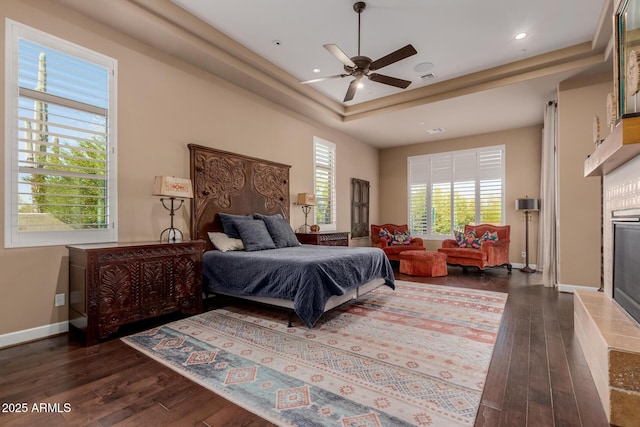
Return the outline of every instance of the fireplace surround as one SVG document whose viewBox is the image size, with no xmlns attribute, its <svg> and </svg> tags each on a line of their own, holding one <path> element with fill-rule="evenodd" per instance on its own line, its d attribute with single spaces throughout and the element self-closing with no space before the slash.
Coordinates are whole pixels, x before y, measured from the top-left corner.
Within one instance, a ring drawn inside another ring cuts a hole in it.
<svg viewBox="0 0 640 427">
<path fill-rule="evenodd" d="M 614 221 L 613 266 L 613 273 L 612 292 L 613 298 L 635 321 L 640 323 L 640 218 L 636 217 L 627 217 L 623 222 L 620 217 Z"/>
<path fill-rule="evenodd" d="M 577 290 L 574 294 L 574 322 L 575 332 L 584 354 L 603 406 L 611 424 L 617 426 L 640 426 L 640 342 L 640 323 L 631 316 L 614 297 L 614 267 L 619 280 L 628 266 L 636 268 L 640 265 L 640 252 L 631 255 L 631 259 L 622 258 L 615 267 L 615 239 L 616 227 L 619 234 L 640 225 L 640 156 L 636 156 L 624 163 L 604 172 L 602 189 L 603 193 L 602 229 L 603 265 L 603 293 L 592 290 Z M 620 272 L 620 263 L 624 269 Z"/>
</svg>

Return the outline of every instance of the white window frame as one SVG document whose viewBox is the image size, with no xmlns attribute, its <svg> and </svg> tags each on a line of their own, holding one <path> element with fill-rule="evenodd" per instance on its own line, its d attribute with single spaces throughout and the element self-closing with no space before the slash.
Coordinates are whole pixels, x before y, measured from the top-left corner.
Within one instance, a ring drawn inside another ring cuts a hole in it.
<svg viewBox="0 0 640 427">
<path fill-rule="evenodd" d="M 317 211 L 317 206 L 315 209 L 313 218 L 315 219 L 316 224 L 320 226 L 320 230 L 325 231 L 335 231 L 337 228 L 337 222 L 336 218 L 337 214 L 336 191 L 336 172 L 337 168 L 336 163 L 336 146 L 335 144 L 318 137 L 314 137 L 314 192 L 316 196 L 317 204 L 322 202 L 324 197 L 320 194 L 319 187 L 317 180 L 317 172 L 322 166 L 319 157 L 319 150 L 331 152 L 332 160 L 329 172 L 330 177 L 329 180 L 329 203 L 331 207 L 330 215 L 332 220 L 328 223 L 323 223 L 318 220 L 316 215 Z"/>
<path fill-rule="evenodd" d="M 455 195 L 453 189 L 455 182 L 454 164 L 453 159 L 458 156 L 464 156 L 475 155 L 475 170 L 471 172 L 474 176 L 476 190 L 475 195 L 475 222 L 480 224 L 481 212 L 481 205 L 479 201 L 481 195 L 479 189 L 480 185 L 479 180 L 483 172 L 479 168 L 480 156 L 500 152 L 500 170 L 491 172 L 491 176 L 497 176 L 501 181 L 501 221 L 503 225 L 505 220 L 505 204 L 506 184 L 505 180 L 506 162 L 505 145 L 499 145 L 470 149 L 407 157 L 407 210 L 408 214 L 407 221 L 410 227 L 415 223 L 412 219 L 414 215 L 412 207 L 412 185 L 418 182 L 426 181 L 426 204 L 424 208 L 428 213 L 432 211 L 432 190 L 433 186 L 431 165 L 440 160 L 451 160 L 450 174 L 447 180 L 451 187 L 450 204 L 451 208 L 450 229 L 448 234 L 434 234 L 433 229 L 433 224 L 430 218 L 426 218 L 426 234 L 417 227 L 411 230 L 413 235 L 432 240 L 443 240 L 451 237 L 454 226 L 454 211 L 453 204 Z"/>
<path fill-rule="evenodd" d="M 5 233 L 5 248 L 60 245 L 86 243 L 115 242 L 118 236 L 117 179 L 116 122 L 117 66 L 116 60 L 7 18 L 5 22 Z M 107 130 L 108 155 L 107 172 L 107 194 L 109 210 L 109 226 L 104 229 L 48 231 L 20 231 L 18 225 L 18 191 L 19 171 L 18 166 L 19 134 L 18 123 L 19 97 L 18 66 L 19 42 L 22 38 L 34 43 L 109 69 L 109 92 Z"/>
</svg>

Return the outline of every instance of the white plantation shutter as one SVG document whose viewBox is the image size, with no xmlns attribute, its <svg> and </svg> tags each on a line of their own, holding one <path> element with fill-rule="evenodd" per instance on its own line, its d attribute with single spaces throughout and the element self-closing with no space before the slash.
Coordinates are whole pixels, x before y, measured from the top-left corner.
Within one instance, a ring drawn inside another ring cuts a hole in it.
<svg viewBox="0 0 640 427">
<path fill-rule="evenodd" d="M 117 240 L 116 216 L 115 109 L 115 60 L 106 57 L 12 21 L 7 21 L 12 37 L 7 37 L 8 60 L 6 64 L 8 80 L 13 87 L 7 101 L 6 209 L 5 242 L 6 247 L 113 241 Z"/>
<path fill-rule="evenodd" d="M 429 159 L 431 166 L 431 175 L 429 183 L 430 188 L 431 208 L 431 224 L 428 235 L 436 235 L 448 232 L 451 228 L 451 209 L 452 187 L 452 173 L 453 161 L 450 156 L 434 156 Z"/>
<path fill-rule="evenodd" d="M 455 229 L 462 229 L 464 225 L 475 221 L 476 215 L 476 178 L 477 174 L 476 153 L 461 153 L 453 155 L 453 210 L 454 214 L 453 219 L 453 225 Z"/>
<path fill-rule="evenodd" d="M 428 234 L 430 219 L 430 194 L 428 190 L 429 177 L 430 173 L 430 163 L 425 159 L 416 158 L 414 162 L 408 164 L 409 182 L 409 195 L 408 199 L 409 205 L 409 228 L 413 234 L 417 234 L 424 235 Z"/>
<path fill-rule="evenodd" d="M 502 203 L 504 191 L 503 181 L 504 175 L 504 150 L 493 150 L 479 153 L 479 170 L 480 192 L 479 202 L 481 207 L 480 214 L 480 222 L 485 223 L 502 223 L 504 218 L 503 215 Z"/>
<path fill-rule="evenodd" d="M 453 229 L 462 230 L 466 223 L 487 223 L 502 224 L 504 216 L 504 146 L 497 146 L 478 149 L 409 157 L 408 161 L 409 203 L 409 216 L 408 221 L 413 234 L 436 238 L 451 235 Z"/>
<path fill-rule="evenodd" d="M 336 184 L 335 180 L 336 170 L 336 145 L 320 138 L 314 137 L 314 183 L 316 199 L 315 213 L 316 223 L 320 226 L 322 230 L 336 230 Z"/>
</svg>

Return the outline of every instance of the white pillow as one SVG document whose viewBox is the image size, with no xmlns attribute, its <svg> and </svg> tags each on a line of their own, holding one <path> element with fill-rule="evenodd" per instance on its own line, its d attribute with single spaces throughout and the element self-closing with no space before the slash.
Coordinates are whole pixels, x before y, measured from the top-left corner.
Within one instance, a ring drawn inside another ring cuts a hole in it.
<svg viewBox="0 0 640 427">
<path fill-rule="evenodd" d="M 211 241 L 215 248 L 223 252 L 233 251 L 240 250 L 244 250 L 244 248 L 242 240 L 229 237 L 228 235 L 222 232 L 209 232 L 208 235 Z"/>
</svg>

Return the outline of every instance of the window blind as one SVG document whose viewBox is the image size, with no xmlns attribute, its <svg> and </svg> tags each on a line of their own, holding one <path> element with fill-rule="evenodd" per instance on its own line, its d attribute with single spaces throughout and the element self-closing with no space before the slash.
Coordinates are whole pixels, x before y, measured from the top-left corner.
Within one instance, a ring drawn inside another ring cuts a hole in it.
<svg viewBox="0 0 640 427">
<path fill-rule="evenodd" d="M 18 209 L 20 229 L 24 231 L 96 228 L 108 227 L 109 210 L 106 181 L 108 177 L 107 122 L 107 110 L 108 90 L 106 69 L 21 39 L 19 53 L 18 77 L 20 88 L 19 106 Z M 41 218 L 37 221 L 29 221 L 34 215 Z"/>
<path fill-rule="evenodd" d="M 316 203 L 315 211 L 316 223 L 325 229 L 335 229 L 336 219 L 336 182 L 335 184 L 336 152 L 335 145 L 319 138 L 315 138 L 314 143 L 314 155 L 315 163 L 314 172 Z"/>
<path fill-rule="evenodd" d="M 498 224 L 502 223 L 504 207 L 504 146 L 408 157 L 408 207 L 409 215 L 408 222 L 413 234 L 436 237 L 449 236 L 453 229 L 462 230 L 465 224 L 486 222 Z"/>
</svg>

